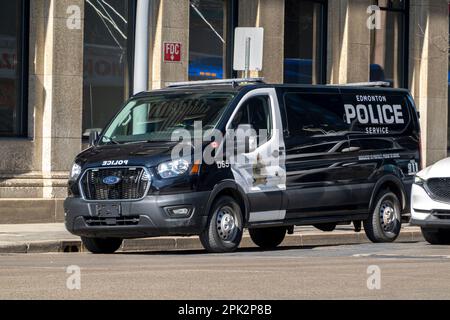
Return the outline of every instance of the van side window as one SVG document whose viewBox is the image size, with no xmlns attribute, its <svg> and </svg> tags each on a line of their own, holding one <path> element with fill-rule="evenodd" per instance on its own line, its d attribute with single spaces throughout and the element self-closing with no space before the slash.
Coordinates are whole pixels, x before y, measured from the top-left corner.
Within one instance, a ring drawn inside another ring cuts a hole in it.
<svg viewBox="0 0 450 320">
<path fill-rule="evenodd" d="M 344 120 L 345 111 L 339 95 L 329 94 L 314 94 L 292 93 L 287 93 L 284 98 L 285 102 L 289 132 L 291 136 L 334 136 L 347 134 L 350 126 Z"/>
<path fill-rule="evenodd" d="M 236 114 L 232 122 L 232 129 L 236 130 L 238 126 L 244 124 L 248 124 L 252 125 L 253 129 L 259 134 L 260 130 L 267 130 L 268 137 L 272 136 L 271 135 L 272 129 L 272 123 L 271 110 L 268 96 L 258 96 L 249 99 L 242 105 Z"/>
<path fill-rule="evenodd" d="M 403 132 L 407 129 L 411 122 L 410 110 L 408 102 L 404 95 L 383 93 L 379 94 L 367 94 L 367 92 L 356 93 L 350 94 L 343 94 L 343 101 L 345 109 L 345 116 L 346 120 L 351 126 L 351 132 L 361 132 L 370 135 L 386 135 L 399 134 Z"/>
</svg>

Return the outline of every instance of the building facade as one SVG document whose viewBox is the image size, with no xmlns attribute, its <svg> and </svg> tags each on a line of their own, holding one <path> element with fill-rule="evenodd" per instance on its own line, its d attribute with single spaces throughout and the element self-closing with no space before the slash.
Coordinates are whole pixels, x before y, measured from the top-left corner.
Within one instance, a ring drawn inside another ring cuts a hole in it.
<svg viewBox="0 0 450 320">
<path fill-rule="evenodd" d="M 449 0 L 159 0 L 149 0 L 148 65 L 148 90 L 160 89 L 170 82 L 234 77 L 241 76 L 232 69 L 234 27 L 264 27 L 263 71 L 251 73 L 273 83 L 336 84 L 382 80 L 390 82 L 392 86 L 411 90 L 421 114 L 423 164 L 432 164 L 448 155 L 449 26 Z M 133 91 L 134 58 L 137 0 L 9 0 L 3 4 L 0 16 L 0 223 L 23 223 L 63 221 L 62 203 L 66 195 L 66 180 L 75 155 L 85 146 L 90 131 L 103 128 Z"/>
</svg>

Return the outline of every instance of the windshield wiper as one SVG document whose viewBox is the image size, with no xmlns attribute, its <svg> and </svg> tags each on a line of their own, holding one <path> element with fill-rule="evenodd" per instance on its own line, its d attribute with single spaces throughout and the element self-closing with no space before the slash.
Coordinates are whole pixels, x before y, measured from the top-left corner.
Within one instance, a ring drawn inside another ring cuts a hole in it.
<svg viewBox="0 0 450 320">
<path fill-rule="evenodd" d="M 175 141 L 167 140 L 138 140 L 136 141 L 131 141 L 123 143 L 125 144 L 131 144 L 148 143 L 172 143 Z"/>
</svg>

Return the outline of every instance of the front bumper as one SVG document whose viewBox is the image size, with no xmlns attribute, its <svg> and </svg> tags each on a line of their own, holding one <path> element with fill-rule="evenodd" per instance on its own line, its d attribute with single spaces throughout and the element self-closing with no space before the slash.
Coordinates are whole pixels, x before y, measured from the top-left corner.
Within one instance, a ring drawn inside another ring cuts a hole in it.
<svg viewBox="0 0 450 320">
<path fill-rule="evenodd" d="M 432 199 L 422 187 L 413 184 L 411 199 L 411 224 L 422 227 L 427 228 L 445 229 L 450 228 L 450 203 L 439 202 Z"/>
<path fill-rule="evenodd" d="M 210 192 L 196 192 L 183 194 L 155 196 L 149 196 L 140 201 L 126 202 L 89 202 L 79 198 L 67 198 L 64 203 L 65 215 L 65 224 L 68 231 L 75 235 L 81 236 L 102 238 L 113 237 L 126 239 L 165 236 L 184 236 L 200 234 L 206 226 L 208 216 L 206 207 L 210 196 Z M 98 204 L 105 205 L 120 205 L 121 209 L 120 216 L 111 217 L 99 216 L 97 208 Z M 178 207 L 189 207 L 191 211 L 189 216 L 183 217 L 174 217 L 169 214 L 169 209 Z"/>
</svg>

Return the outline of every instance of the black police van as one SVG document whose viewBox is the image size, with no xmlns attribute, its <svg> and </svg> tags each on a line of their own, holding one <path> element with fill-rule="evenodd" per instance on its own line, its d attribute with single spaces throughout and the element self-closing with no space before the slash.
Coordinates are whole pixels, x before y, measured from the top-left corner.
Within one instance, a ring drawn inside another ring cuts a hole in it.
<svg viewBox="0 0 450 320">
<path fill-rule="evenodd" d="M 166 236 L 184 236 L 199 235 L 203 246 L 210 252 L 230 252 L 238 247 L 246 227 L 254 243 L 264 249 L 274 248 L 281 244 L 286 234 L 294 232 L 294 226 L 311 225 L 325 232 L 333 231 L 337 225 L 353 223 L 357 232 L 363 227 L 372 242 L 392 242 L 398 237 L 402 223 L 408 220 L 410 190 L 415 175 L 420 169 L 420 132 L 418 116 L 411 94 L 404 90 L 384 88 L 382 82 L 342 86 L 269 85 L 258 79 L 244 79 L 174 84 L 163 90 L 141 93 L 131 98 L 103 132 L 92 134 L 89 148 L 77 156 L 70 175 L 68 197 L 65 202 L 66 226 L 71 233 L 81 236 L 85 247 L 93 253 L 112 253 L 119 249 L 124 239 Z"/>
</svg>

